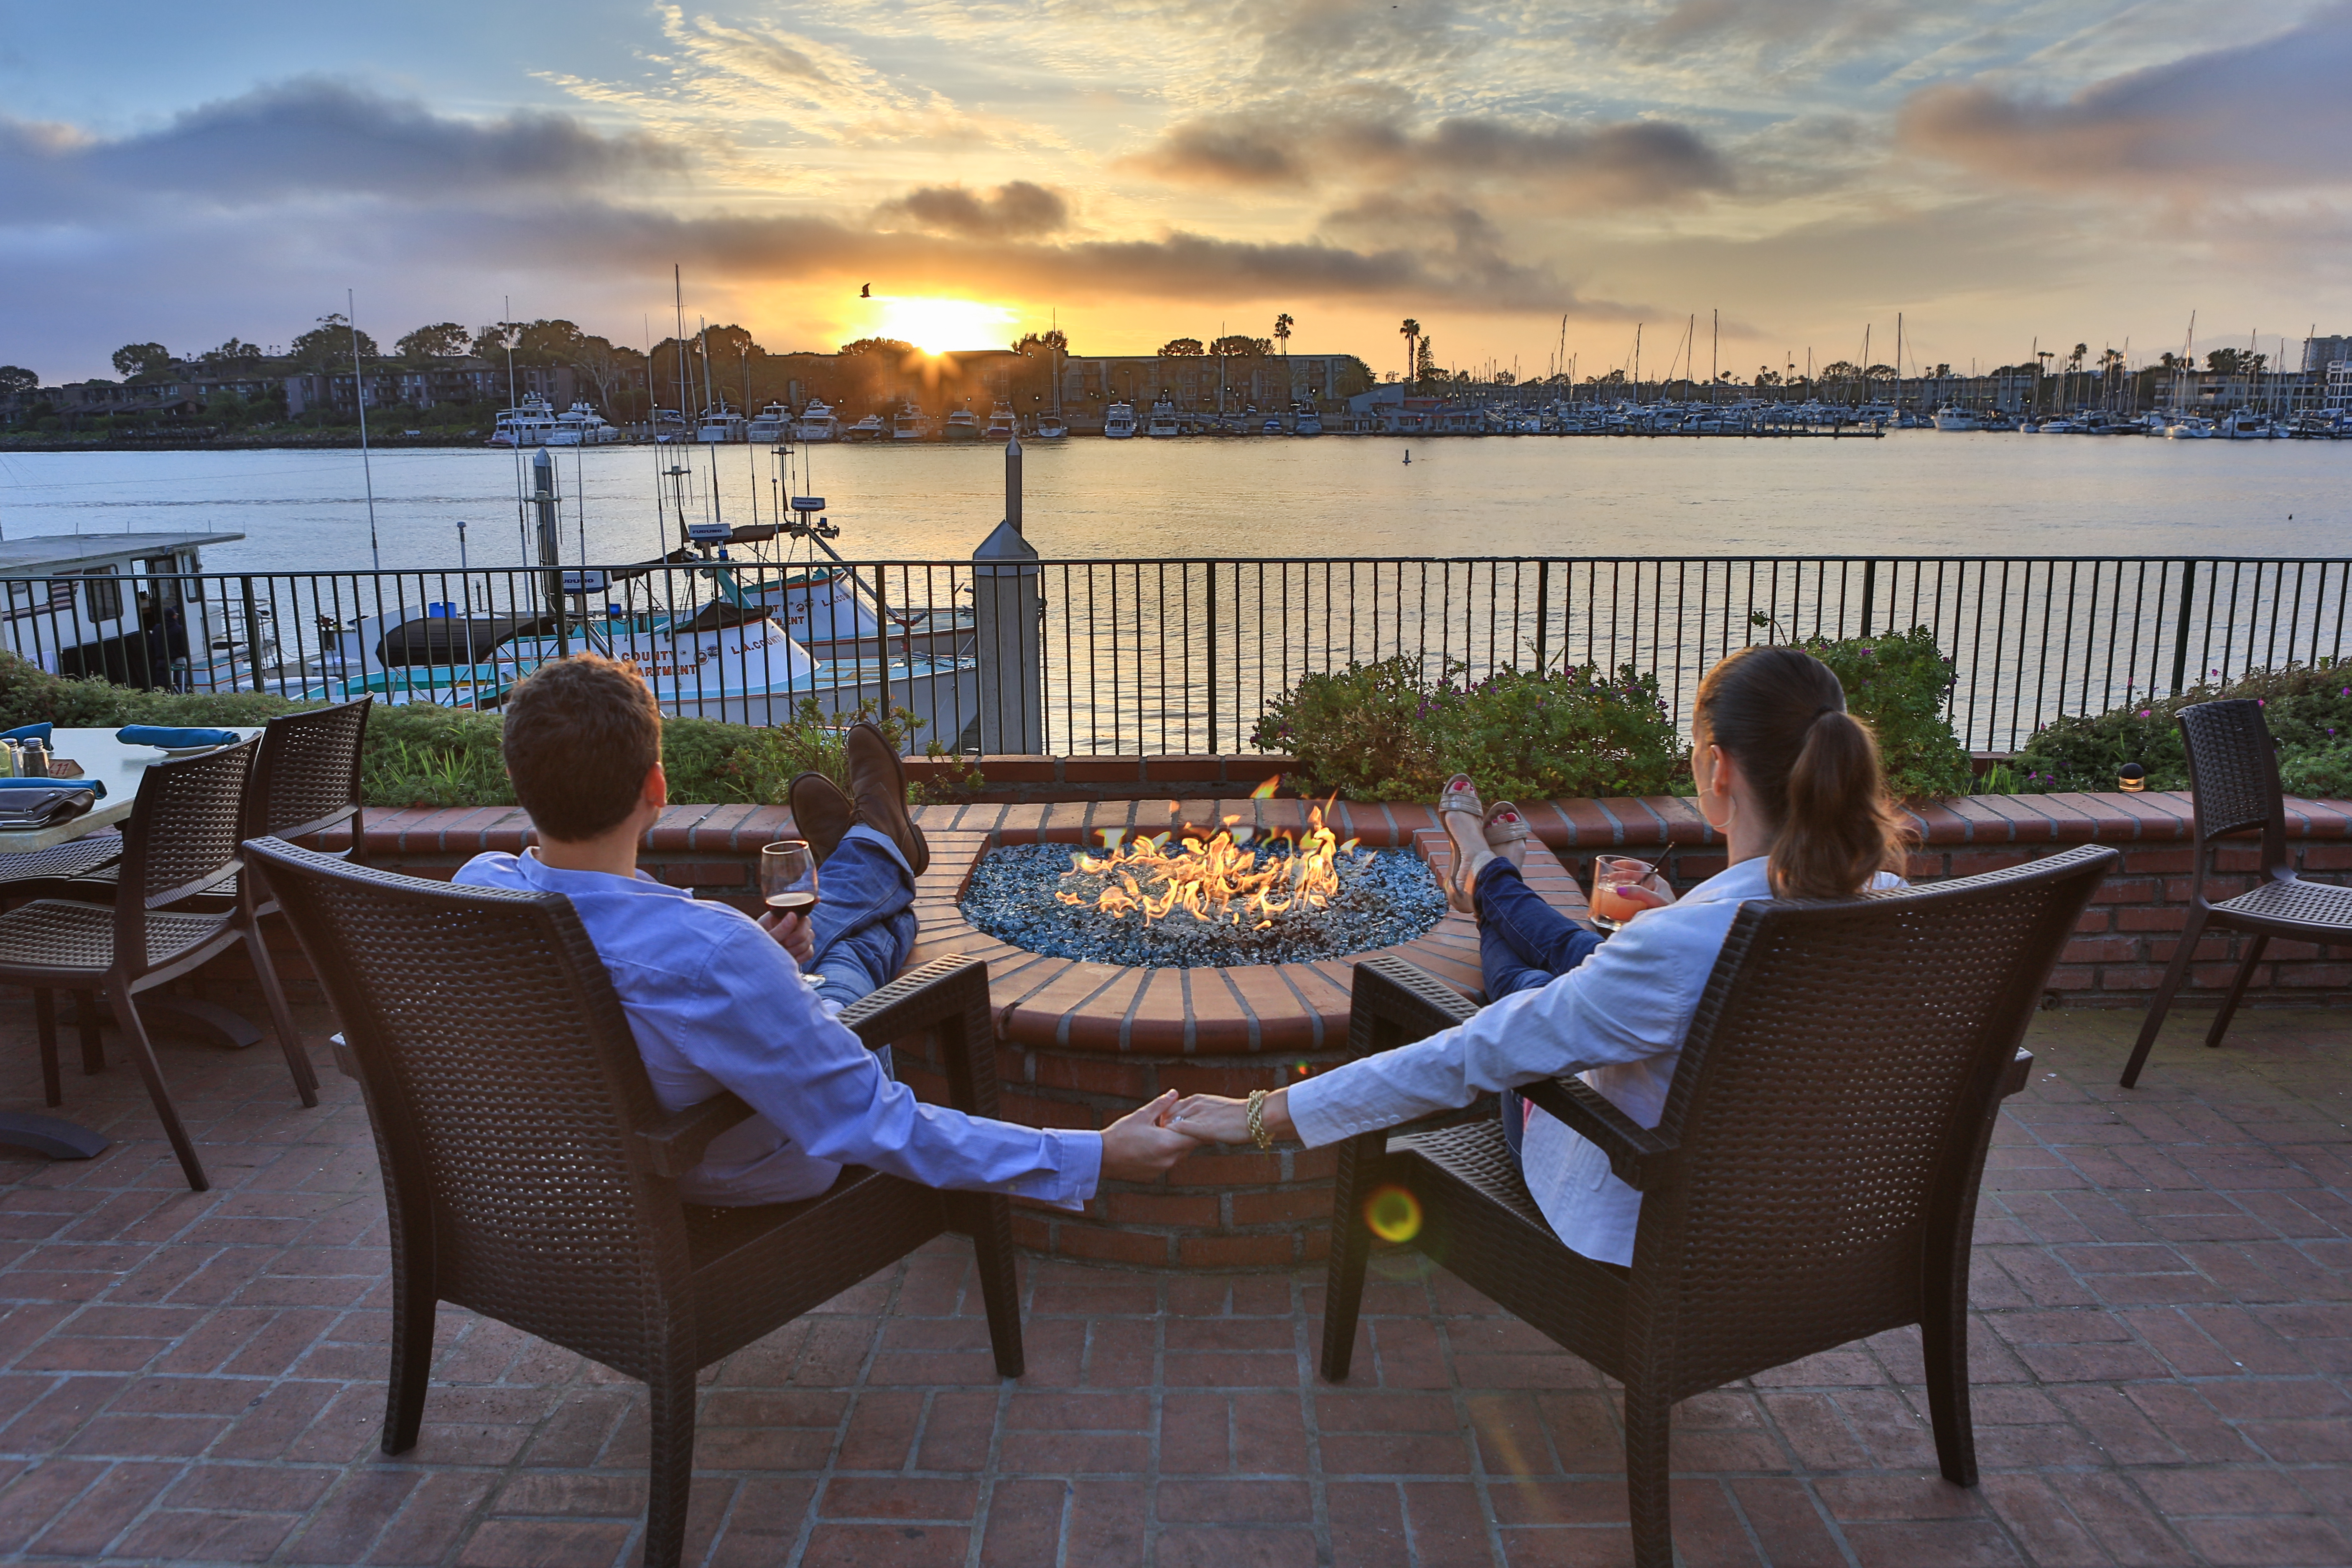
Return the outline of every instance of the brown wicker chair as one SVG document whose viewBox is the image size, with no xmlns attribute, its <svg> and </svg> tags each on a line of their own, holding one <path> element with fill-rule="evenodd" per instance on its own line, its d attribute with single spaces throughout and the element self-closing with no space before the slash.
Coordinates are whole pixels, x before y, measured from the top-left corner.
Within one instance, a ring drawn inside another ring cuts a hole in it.
<svg viewBox="0 0 2352 1568">
<path fill-rule="evenodd" d="M 1024 1364 L 1007 1202 L 1002 1196 L 940 1191 L 854 1166 L 824 1195 L 803 1203 L 726 1210 L 680 1205 L 674 1186 L 715 1134 L 751 1113 L 730 1094 L 672 1117 L 660 1111 L 606 970 L 566 898 L 458 887 L 400 876 L 265 839 L 247 846 L 321 978 L 349 1041 L 337 1058 L 362 1084 L 383 1175 L 395 1270 L 391 1377 L 382 1448 L 397 1455 L 416 1443 L 427 1384 L 436 1302 L 449 1300 L 566 1347 L 649 1385 L 651 1486 L 644 1562 L 663 1568 L 680 1559 L 691 1470 L 697 1373 L 950 1229 L 972 1237 L 999 1373 L 1017 1377 Z M 977 1115 L 994 1114 L 996 1086 L 985 964 L 950 957 L 911 972 L 841 1015 L 872 1046 L 938 1028 L 956 1106 Z"/>
<path fill-rule="evenodd" d="M 2121 1077 L 2121 1087 L 2134 1088 L 2204 933 L 2214 927 L 2247 933 L 2246 949 L 2206 1037 L 2208 1048 L 2220 1046 L 2259 961 L 2273 935 L 2324 944 L 2352 944 L 2352 889 L 2298 879 L 2286 854 L 2283 799 L 2273 741 L 2258 701 L 2241 699 L 2193 704 L 2177 714 L 2185 744 L 2192 799 L 2196 865 L 2185 924 Z M 2260 833 L 2261 872 L 2252 890 L 2216 903 L 2207 893 L 2211 843 L 2219 837 L 2254 830 Z"/>
<path fill-rule="evenodd" d="M 169 908 L 225 889 L 244 866 L 237 841 L 245 784 L 258 742 L 248 741 L 199 755 L 157 763 L 146 770 L 125 832 L 121 873 L 110 908 L 81 900 L 39 900 L 0 916 L 0 981 L 33 988 L 47 1102 L 62 1103 L 52 992 L 63 989 L 78 993 L 84 1071 L 94 1074 L 104 1067 L 90 993 L 101 991 L 126 1036 L 164 1130 L 192 1188 L 205 1191 L 209 1183 L 169 1094 L 133 998 L 194 970 L 244 941 L 303 1104 L 317 1105 L 317 1082 L 264 945 L 242 908 L 194 911 Z"/>
<path fill-rule="evenodd" d="M 1519 1091 L 1607 1152 L 1614 1173 L 1644 1194 L 1631 1269 L 1586 1258 L 1559 1242 L 1526 1189 L 1492 1119 L 1427 1131 L 1360 1135 L 1340 1149 L 1321 1371 L 1339 1382 L 1349 1368 L 1370 1245 L 1367 1205 L 1386 1186 L 1417 1198 L 1422 1220 L 1410 1244 L 1624 1386 L 1627 1474 L 1636 1563 L 1663 1568 L 1673 1561 L 1667 1482 L 1669 1409 L 1678 1400 L 1865 1336 L 1916 1322 L 1921 1326 L 1930 1410 L 1943 1475 L 1962 1486 L 1977 1479 L 1966 1373 L 1967 1284 L 1977 1188 L 2000 1098 L 2021 1087 L 2032 1058 L 2017 1047 L 2055 956 L 2116 852 L 2085 846 L 2024 867 L 1952 882 L 1828 902 L 1757 901 L 1741 908 L 1701 1000 L 1657 1127 L 1643 1129 L 1578 1079 L 1541 1080 Z M 1356 965 L 1349 1048 L 1360 1054 L 1385 1050 L 1462 1021 L 1475 1010 L 1434 977 L 1391 958 Z"/>
</svg>

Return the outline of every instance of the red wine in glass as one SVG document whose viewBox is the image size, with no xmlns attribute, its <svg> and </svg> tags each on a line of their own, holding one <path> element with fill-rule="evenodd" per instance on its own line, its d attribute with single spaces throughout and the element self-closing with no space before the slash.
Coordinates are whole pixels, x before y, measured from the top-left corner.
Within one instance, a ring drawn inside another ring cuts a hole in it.
<svg viewBox="0 0 2352 1568">
<path fill-rule="evenodd" d="M 771 908 L 806 918 L 820 902 L 817 869 L 812 850 L 806 841 L 794 839 L 772 843 L 762 847 L 760 864 L 760 885 L 763 901 Z"/>
</svg>

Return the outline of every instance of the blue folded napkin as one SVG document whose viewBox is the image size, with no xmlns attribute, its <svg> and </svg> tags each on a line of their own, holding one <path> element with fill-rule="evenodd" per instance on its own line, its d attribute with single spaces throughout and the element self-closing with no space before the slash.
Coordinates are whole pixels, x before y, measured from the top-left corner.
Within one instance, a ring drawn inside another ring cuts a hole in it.
<svg viewBox="0 0 2352 1568">
<path fill-rule="evenodd" d="M 0 777 L 0 790 L 58 787 L 67 788 L 89 788 L 97 798 L 103 798 L 107 793 L 103 782 L 93 777 L 72 778 L 13 777 Z"/>
<path fill-rule="evenodd" d="M 0 740 L 39 740 L 45 746 L 53 744 L 53 723 L 49 721 L 37 721 L 0 732 Z"/>
<path fill-rule="evenodd" d="M 126 744 L 150 746 L 173 750 L 233 743 L 240 738 L 235 731 L 225 729 L 175 728 L 144 725 L 130 725 L 117 731 L 115 739 Z"/>
</svg>

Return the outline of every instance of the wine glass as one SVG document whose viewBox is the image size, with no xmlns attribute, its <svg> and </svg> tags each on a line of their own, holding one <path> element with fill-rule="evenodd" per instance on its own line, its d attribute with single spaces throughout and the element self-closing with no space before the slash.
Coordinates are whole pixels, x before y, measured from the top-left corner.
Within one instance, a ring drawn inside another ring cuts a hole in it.
<svg viewBox="0 0 2352 1568">
<path fill-rule="evenodd" d="M 811 847 L 805 840 L 789 839 L 763 845 L 760 861 L 760 889 L 765 904 L 771 908 L 807 918 L 820 902 L 817 868 Z"/>
<path fill-rule="evenodd" d="M 1627 856 L 1599 856 L 1595 858 L 1590 912 L 1593 924 L 1614 931 L 1637 915 L 1645 907 L 1624 897 L 1618 889 L 1628 885 L 1641 883 L 1654 874 L 1654 868 L 1651 863 Z"/>
</svg>

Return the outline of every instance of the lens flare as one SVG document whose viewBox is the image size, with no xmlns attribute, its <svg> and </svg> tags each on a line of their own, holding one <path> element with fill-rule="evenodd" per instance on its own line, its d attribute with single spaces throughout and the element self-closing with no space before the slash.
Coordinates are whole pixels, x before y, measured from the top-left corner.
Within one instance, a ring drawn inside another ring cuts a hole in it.
<svg viewBox="0 0 2352 1568">
<path fill-rule="evenodd" d="M 1423 1226 L 1423 1210 L 1414 1194 L 1401 1186 L 1386 1185 L 1376 1190 L 1366 1202 L 1365 1215 L 1368 1226 L 1381 1239 L 1394 1244 L 1409 1242 L 1418 1235 Z"/>
</svg>

